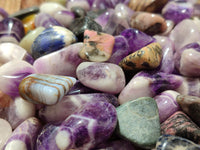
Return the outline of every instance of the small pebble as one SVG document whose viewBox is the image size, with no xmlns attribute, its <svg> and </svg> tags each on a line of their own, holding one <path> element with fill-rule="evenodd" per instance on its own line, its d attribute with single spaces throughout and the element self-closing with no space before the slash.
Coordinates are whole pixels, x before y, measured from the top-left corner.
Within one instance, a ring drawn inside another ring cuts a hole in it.
<svg viewBox="0 0 200 150">
<path fill-rule="evenodd" d="M 26 34 L 31 31 L 35 29 L 35 23 L 34 25 L 36 14 L 32 14 L 30 15 L 29 15 L 22 19 L 22 22 L 24 26 L 25 31 L 25 35 Z"/>
</svg>

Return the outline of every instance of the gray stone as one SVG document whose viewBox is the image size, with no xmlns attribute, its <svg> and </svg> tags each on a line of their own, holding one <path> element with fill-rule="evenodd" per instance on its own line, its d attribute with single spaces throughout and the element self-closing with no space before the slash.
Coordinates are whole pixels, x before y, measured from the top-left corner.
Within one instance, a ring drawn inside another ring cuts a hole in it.
<svg viewBox="0 0 200 150">
<path fill-rule="evenodd" d="M 159 119 L 158 108 L 156 102 L 153 98 L 147 97 L 142 97 L 125 103 L 117 108 L 118 125 L 117 130 L 119 135 L 127 139 L 136 145 L 143 148 L 148 149 L 154 148 L 157 141 L 160 135 L 160 124 Z"/>
</svg>

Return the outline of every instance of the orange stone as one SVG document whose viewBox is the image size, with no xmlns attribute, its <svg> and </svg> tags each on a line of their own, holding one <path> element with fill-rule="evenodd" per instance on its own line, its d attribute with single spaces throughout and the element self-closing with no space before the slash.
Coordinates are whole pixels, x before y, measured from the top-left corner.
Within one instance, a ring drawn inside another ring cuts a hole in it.
<svg viewBox="0 0 200 150">
<path fill-rule="evenodd" d="M 29 15 L 22 19 L 22 22 L 24 26 L 25 32 L 26 35 L 29 31 L 31 31 L 35 29 L 35 23 L 34 25 L 36 14 L 32 14 L 30 15 Z"/>
</svg>

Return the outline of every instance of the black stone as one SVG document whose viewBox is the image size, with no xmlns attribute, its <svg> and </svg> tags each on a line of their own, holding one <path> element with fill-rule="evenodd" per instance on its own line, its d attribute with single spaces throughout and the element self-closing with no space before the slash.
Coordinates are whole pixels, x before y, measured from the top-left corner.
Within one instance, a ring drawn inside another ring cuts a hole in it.
<svg viewBox="0 0 200 150">
<path fill-rule="evenodd" d="M 71 10 L 75 15 L 76 18 L 80 18 L 86 16 L 86 12 L 83 8 L 79 7 L 72 7 Z"/>
<path fill-rule="evenodd" d="M 84 35 L 84 31 L 87 29 L 92 30 L 99 32 L 102 32 L 102 27 L 92 19 L 89 17 L 85 16 L 85 17 L 75 19 L 71 26 L 70 25 L 70 30 L 75 34 L 78 39 L 79 42 L 83 42 Z"/>
</svg>

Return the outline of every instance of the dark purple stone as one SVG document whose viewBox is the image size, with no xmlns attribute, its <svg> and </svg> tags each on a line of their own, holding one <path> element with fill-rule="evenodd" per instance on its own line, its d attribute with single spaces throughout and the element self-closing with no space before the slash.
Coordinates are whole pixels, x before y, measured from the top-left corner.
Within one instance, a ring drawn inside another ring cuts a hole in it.
<svg viewBox="0 0 200 150">
<path fill-rule="evenodd" d="M 127 39 L 129 46 L 129 54 L 134 52 L 153 42 L 156 40 L 152 37 L 138 30 L 133 28 L 128 28 L 130 29 L 125 29 L 125 30 L 121 32 L 121 35 L 125 37 Z"/>
<path fill-rule="evenodd" d="M 0 17 L 1 15 L 0 20 L 2 16 L 2 20 L 3 19 L 8 17 L 8 13 L 2 8 L 0 8 Z"/>
<path fill-rule="evenodd" d="M 23 25 L 21 21 L 15 18 L 7 18 L 3 19 L 0 23 L 0 42 L 12 42 L 16 43 L 20 42 L 20 40 L 24 37 L 25 33 Z"/>
</svg>

